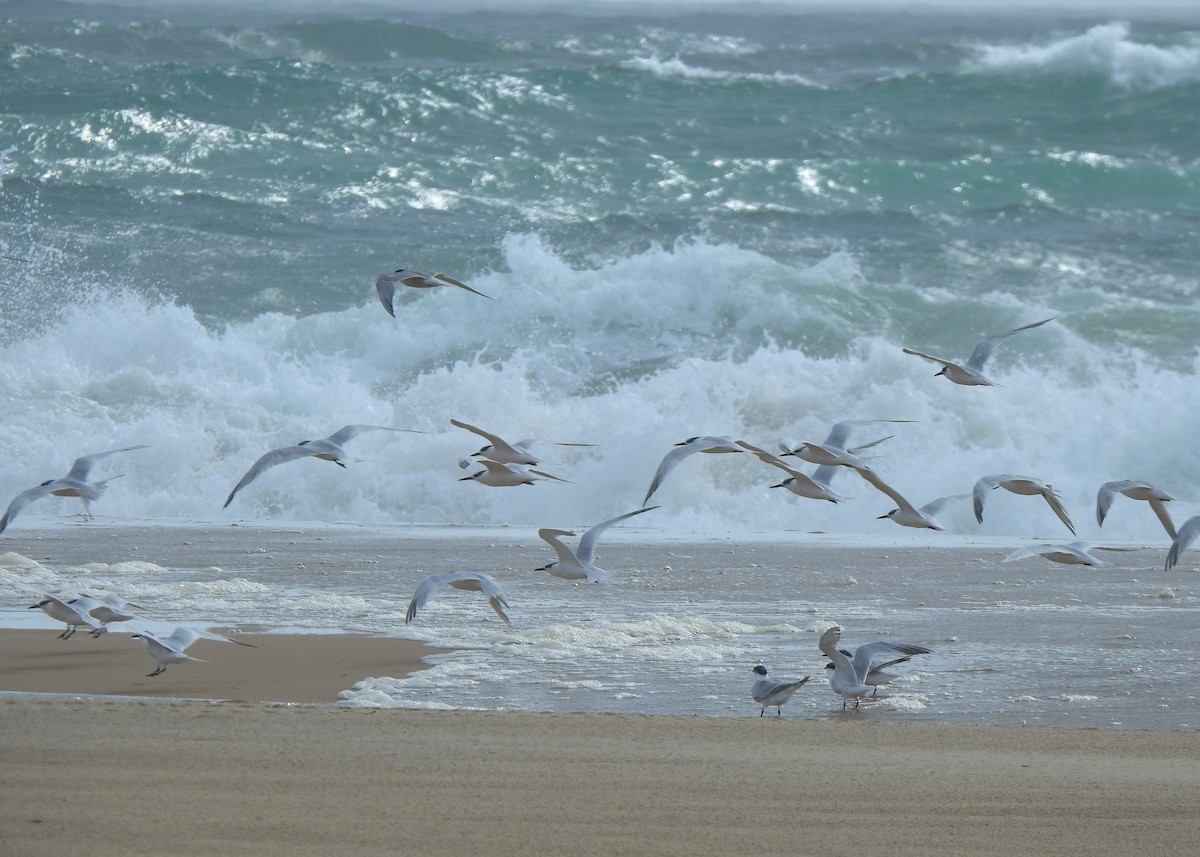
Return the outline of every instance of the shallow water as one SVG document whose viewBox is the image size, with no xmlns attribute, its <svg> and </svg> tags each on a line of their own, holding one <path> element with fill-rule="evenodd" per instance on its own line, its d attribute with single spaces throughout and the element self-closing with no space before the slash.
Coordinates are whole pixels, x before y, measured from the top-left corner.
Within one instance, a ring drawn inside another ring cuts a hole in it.
<svg viewBox="0 0 1200 857">
<path fill-rule="evenodd" d="M 1200 600 L 1191 564 L 1162 572 L 1163 548 L 1131 546 L 1103 554 L 1112 566 L 1084 569 L 1035 560 L 1001 563 L 1018 540 L 899 537 L 860 539 L 797 533 L 673 534 L 642 527 L 609 530 L 599 552 L 611 578 L 602 584 L 569 583 L 532 570 L 553 555 L 532 533 L 518 528 L 390 527 L 311 524 L 289 528 L 200 524 L 115 525 L 94 523 L 41 528 L 10 539 L 0 565 L 4 626 L 54 627 L 17 588 L 112 590 L 148 608 L 145 624 L 167 627 L 181 621 L 268 631 L 381 634 L 417 639 L 456 650 L 430 659 L 435 667 L 408 677 L 369 676 L 343 696 L 346 705 L 747 716 L 759 713 L 748 695 L 752 666 L 762 661 L 779 677 L 814 676 L 784 709 L 786 715 L 964 723 L 1175 729 L 1200 727 L 1200 707 L 1193 682 L 1200 650 Z M 825 681 L 816 637 L 831 624 L 841 625 L 848 645 L 879 639 L 917 643 L 935 651 L 913 659 L 883 697 L 846 714 Z M 512 626 L 504 625 L 476 593 L 445 592 L 406 626 L 403 614 L 416 583 L 428 573 L 461 568 L 492 572 L 510 593 Z"/>
</svg>

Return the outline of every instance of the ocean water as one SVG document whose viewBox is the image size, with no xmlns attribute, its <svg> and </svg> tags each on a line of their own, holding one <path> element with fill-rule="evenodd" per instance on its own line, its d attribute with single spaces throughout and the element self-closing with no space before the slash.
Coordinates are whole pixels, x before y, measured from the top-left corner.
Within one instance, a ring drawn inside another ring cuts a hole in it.
<svg viewBox="0 0 1200 857">
<path fill-rule="evenodd" d="M 65 472 L 75 456 L 139 443 L 150 446 L 97 464 L 95 478 L 120 474 L 92 511 L 110 520 L 580 527 L 639 507 L 658 462 L 673 444 L 697 434 L 732 435 L 764 447 L 820 438 L 843 419 L 910 419 L 860 430 L 856 438 L 893 437 L 872 450 L 879 474 L 918 505 L 999 472 L 1032 475 L 1055 485 L 1084 540 L 1163 546 L 1163 531 L 1145 506 L 1120 500 L 1101 530 L 1093 512 L 1100 483 L 1143 478 L 1174 494 L 1177 521 L 1200 511 L 1200 463 L 1195 448 L 1200 200 L 1200 15 L 1182 8 L 1149 12 L 815 11 L 783 3 L 725 12 L 688 4 L 420 11 L 382 4 L 333 11 L 287 3 L 251 10 L 179 3 L 153 9 L 38 1 L 0 5 L 0 253 L 0 360 L 0 490 L 9 496 Z M 834 485 L 853 501 L 833 506 L 770 489 L 782 474 L 747 455 L 696 456 L 678 466 L 638 524 L 668 533 L 893 535 L 888 500 L 848 475 Z M 497 490 L 460 480 L 459 460 L 483 444 L 450 418 L 537 443 L 546 471 L 571 481 Z M 423 434 L 370 433 L 353 440 L 348 470 L 310 459 L 269 470 L 222 511 L 227 493 L 261 453 L 356 422 L 408 428 Z M 996 494 L 981 525 L 964 505 L 943 515 L 953 537 L 1064 539 L 1069 534 L 1040 501 Z M 902 347 L 963 359 L 983 336 L 1054 315 L 1055 321 L 1003 343 L 987 367 L 1001 388 L 958 388 Z M 446 271 L 495 299 L 455 289 L 401 290 L 392 319 L 374 296 L 374 278 L 401 266 Z M 22 512 L 12 528 L 75 514 L 79 501 L 47 497 Z"/>
</svg>

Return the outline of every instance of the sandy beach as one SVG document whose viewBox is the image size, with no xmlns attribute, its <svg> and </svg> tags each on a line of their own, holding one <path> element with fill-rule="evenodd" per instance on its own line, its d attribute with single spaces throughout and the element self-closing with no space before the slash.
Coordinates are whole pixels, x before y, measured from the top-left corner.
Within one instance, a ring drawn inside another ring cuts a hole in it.
<svg viewBox="0 0 1200 857">
<path fill-rule="evenodd" d="M 751 717 L 741 719 L 340 709 L 331 707 L 226 703 L 8 698 L 0 701 L 0 749 L 5 761 L 0 778 L 0 852 L 15 857 L 83 852 L 90 854 L 286 855 L 371 854 L 616 855 L 845 854 L 954 855 L 1191 853 L 1200 834 L 1200 735 L 1195 733 L 827 722 Z"/>
<path fill-rule="evenodd" d="M 1068 620 L 1116 657 L 1128 643 L 1105 617 L 1119 598 L 1153 611 L 1151 619 L 1183 635 L 1190 601 L 1155 597 L 1164 584 L 1131 580 L 1157 559 L 1153 550 L 1124 554 L 1125 569 L 1083 580 L 1037 565 L 1004 585 L 963 583 L 958 567 L 988 567 L 1005 548 L 981 543 L 943 550 L 725 538 L 682 542 L 616 533 L 607 555 L 613 567 L 655 569 L 595 589 L 573 590 L 541 576 L 519 586 L 511 631 L 468 595 L 431 610 L 418 628 L 478 626 L 494 646 L 471 653 L 370 633 L 295 633 L 306 603 L 342 604 L 342 590 L 404 593 L 426 571 L 488 551 L 508 581 L 545 555 L 515 532 L 450 533 L 384 528 L 114 527 L 21 530 L 9 542 L 9 585 L 111 584 L 154 597 L 160 616 L 274 605 L 283 626 L 243 622 L 223 627 L 254 649 L 201 639 L 190 651 L 206 662 L 174 665 L 152 679 L 153 660 L 124 632 L 62 640 L 21 589 L 9 599 L 9 621 L 39 623 L 0 630 L 0 855 L 22 857 L 84 851 L 89 854 L 283 855 L 372 854 L 611 855 L 850 854 L 873 848 L 892 855 L 954 855 L 1189 853 L 1200 834 L 1200 733 L 1193 728 L 1145 730 L 1132 718 L 1157 706 L 1113 698 L 1129 722 L 1119 730 L 945 722 L 972 701 L 953 686 L 1029 680 L 1024 665 L 974 675 L 957 668 L 954 642 L 935 643 L 946 655 L 922 680 L 931 705 L 907 712 L 878 703 L 844 714 L 820 679 L 778 717 L 761 717 L 749 698 L 744 651 L 710 678 L 730 716 L 694 716 L 684 699 L 668 714 L 633 713 L 646 702 L 630 698 L 627 714 L 464 709 L 454 685 L 487 671 L 439 674 L 438 661 L 525 650 L 539 600 L 565 596 L 613 605 L 679 577 L 804 573 L 806 590 L 845 600 L 886 596 L 890 605 L 912 601 L 917 622 L 943 624 L 960 615 L 991 652 L 1015 651 L 1005 628 L 1029 609 L 957 607 L 957 586 L 975 599 L 998 589 L 1005 599 L 1079 598 L 1096 589 L 1103 608 L 1054 609 L 1046 633 Z M 429 690 L 407 690 L 413 701 L 429 698 L 460 710 L 348 707 L 338 697 L 366 676 L 433 676 Z M 379 611 L 404 611 L 402 594 L 391 606 L 352 599 L 343 618 L 365 623 Z M 802 652 L 812 645 L 812 630 L 780 630 Z M 1189 723 L 1193 698 L 1170 699 Z M 944 605 L 929 599 L 944 587 L 954 600 Z M 245 607 L 222 593 L 252 592 Z M 585 600 L 574 622 L 593 623 Z M 1140 688 L 1127 677 L 1104 687 Z M 325 581 L 334 595 L 322 596 L 313 584 Z M 1050 702 L 1069 717 L 1073 702 Z M 1018 711 L 1033 704 L 999 697 Z M 882 629 L 900 621 L 894 608 Z"/>
</svg>

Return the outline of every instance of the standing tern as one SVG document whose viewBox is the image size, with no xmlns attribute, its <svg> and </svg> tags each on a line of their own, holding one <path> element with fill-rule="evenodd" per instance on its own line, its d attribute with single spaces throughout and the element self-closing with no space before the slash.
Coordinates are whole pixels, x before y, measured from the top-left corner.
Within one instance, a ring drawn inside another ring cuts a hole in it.
<svg viewBox="0 0 1200 857">
<path fill-rule="evenodd" d="M 280 464 L 306 457 L 312 457 L 333 462 L 342 468 L 346 468 L 346 461 L 351 460 L 342 446 L 365 431 L 380 430 L 403 432 L 424 433 L 413 430 L 371 425 L 347 425 L 328 437 L 323 439 L 302 441 L 295 445 L 273 449 L 258 458 L 229 494 L 222 508 L 228 507 L 238 492 L 252 482 L 267 470 Z"/>
<path fill-rule="evenodd" d="M 736 440 L 738 445 L 757 456 L 761 461 L 783 470 L 789 474 L 788 478 L 769 487 L 784 487 L 797 496 L 837 503 L 849 499 L 832 490 L 830 486 L 834 476 L 841 472 L 841 468 L 832 466 L 820 466 L 810 475 L 791 467 L 780 458 L 743 440 Z"/>
<path fill-rule="evenodd" d="M 585 579 L 589 582 L 598 582 L 604 579 L 606 573 L 594 564 L 595 547 L 601 535 L 610 527 L 631 517 L 659 508 L 658 506 L 646 507 L 605 520 L 585 531 L 574 551 L 560 541 L 560 537 L 574 536 L 575 532 L 557 529 L 543 528 L 538 530 L 538 536 L 549 544 L 556 552 L 558 559 L 534 570 L 545 571 L 556 577 L 568 580 L 576 580 Z"/>
<path fill-rule="evenodd" d="M 745 451 L 730 438 L 722 436 L 695 436 L 676 444 L 662 459 L 656 471 L 643 501 L 644 506 L 667 477 L 678 465 L 682 460 L 696 453 L 740 453 Z"/>
<path fill-rule="evenodd" d="M 951 495 L 940 497 L 917 509 L 896 490 L 883 481 L 875 471 L 868 469 L 857 471 L 862 478 L 895 501 L 899 507 L 876 519 L 889 519 L 902 526 L 913 528 L 924 528 L 940 531 L 945 529 L 935 517 L 950 503 L 972 497 L 969 493 Z"/>
<path fill-rule="evenodd" d="M 931 649 L 910 644 L 895 644 L 884 641 L 878 641 L 858 646 L 851 655 L 847 650 L 839 648 L 842 628 L 835 626 L 826 630 L 819 639 L 818 648 L 832 663 L 832 669 L 829 673 L 830 688 L 843 697 L 843 709 L 850 699 L 854 699 L 854 707 L 857 709 L 862 698 L 875 692 L 874 688 L 868 681 L 875 659 L 882 656 L 926 654 L 931 653 Z M 900 661 L 896 659 L 882 665 L 878 668 Z"/>
<path fill-rule="evenodd" d="M 1071 543 L 1043 544 L 1022 548 L 1010 553 L 1002 562 L 1009 562 L 1039 556 L 1057 563 L 1100 567 L 1109 565 L 1089 553 L 1090 543 L 1083 541 L 1076 541 Z"/>
<path fill-rule="evenodd" d="M 87 479 L 94 464 L 99 460 L 117 453 L 147 448 L 147 445 L 136 445 L 87 455 L 75 459 L 68 473 L 63 477 L 46 481 L 17 495 L 10 503 L 0 521 L 0 534 L 4 531 L 21 510 L 31 502 L 48 494 L 80 498 L 86 517 L 91 518 L 89 503 L 99 498 L 105 490 L 108 482 L 120 476 L 115 476 L 95 482 L 89 483 Z"/>
<path fill-rule="evenodd" d="M 773 706 L 777 708 L 777 716 L 781 716 L 781 706 L 789 701 L 794 692 L 808 681 L 810 677 L 806 676 L 802 679 L 795 681 L 783 681 L 769 678 L 767 668 L 760 664 L 751 669 L 758 677 L 753 683 L 751 689 L 751 697 L 762 706 L 759 717 L 765 716 L 765 707 Z"/>
<path fill-rule="evenodd" d="M 146 650 L 157 662 L 157 667 L 148 677 L 156 676 L 165 671 L 167 665 L 202 660 L 186 654 L 185 650 L 198 639 L 205 639 L 229 643 L 249 647 L 257 647 L 253 644 L 236 640 L 213 632 L 178 626 L 169 636 L 161 637 L 147 631 L 132 634 L 132 638 L 140 640 Z"/>
<path fill-rule="evenodd" d="M 1104 483 L 1099 490 L 1097 497 L 1096 514 L 1098 524 L 1102 526 L 1109 509 L 1118 493 L 1135 500 L 1147 501 L 1171 539 L 1175 539 L 1177 532 L 1166 506 L 1166 502 L 1178 499 L 1146 482 L 1126 480 L 1120 480 Z"/>
<path fill-rule="evenodd" d="M 449 572 L 429 575 L 420 582 L 408 606 L 405 618 L 406 625 L 412 621 L 423 607 L 442 587 L 449 586 L 460 590 L 480 592 L 488 598 L 490 606 L 506 624 L 511 624 L 504 609 L 509 607 L 505 593 L 498 582 L 491 576 L 482 572 Z"/>
<path fill-rule="evenodd" d="M 783 454 L 793 455 L 811 463 L 826 466 L 843 466 L 861 470 L 870 468 L 865 460 L 857 454 L 890 438 L 885 437 L 864 445 L 853 447 L 846 446 L 849 435 L 856 427 L 880 423 L 907 423 L 913 420 L 897 419 L 870 419 L 866 420 L 849 420 L 836 423 L 822 443 L 806 442 Z"/>
<path fill-rule="evenodd" d="M 1030 496 L 1041 495 L 1047 503 L 1072 534 L 1076 536 L 1076 529 L 1062 503 L 1058 494 L 1051 485 L 1035 478 L 1010 475 L 996 475 L 984 477 L 977 481 L 973 489 L 974 509 L 976 518 L 979 523 L 983 523 L 983 507 L 988 494 L 998 486 L 1016 494 Z"/>
<path fill-rule="evenodd" d="M 935 375 L 941 375 L 956 384 L 967 386 L 1000 386 L 983 375 L 982 369 L 998 345 L 1019 332 L 1041 326 L 1058 317 L 1052 317 L 1040 321 L 987 337 L 978 344 L 971 355 L 964 364 L 959 364 L 912 349 L 904 348 L 904 353 L 920 357 L 943 365 L 943 368 Z"/>
<path fill-rule="evenodd" d="M 396 283 L 413 288 L 432 288 L 444 286 L 455 286 L 491 300 L 492 298 L 458 280 L 438 272 L 422 270 L 399 269 L 392 273 L 379 276 L 376 282 L 376 288 L 380 301 L 389 315 L 395 317 L 393 302 Z"/>
</svg>

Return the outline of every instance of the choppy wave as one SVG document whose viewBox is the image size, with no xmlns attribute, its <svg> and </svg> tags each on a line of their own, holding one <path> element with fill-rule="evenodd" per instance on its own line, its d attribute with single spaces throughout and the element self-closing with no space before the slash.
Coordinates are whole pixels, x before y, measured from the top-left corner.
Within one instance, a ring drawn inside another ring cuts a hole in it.
<svg viewBox="0 0 1200 857">
<path fill-rule="evenodd" d="M 1033 44 L 981 45 L 974 63 L 977 69 L 1006 72 L 1042 72 L 1081 76 L 1098 76 L 1123 89 L 1151 89 L 1191 84 L 1200 81 L 1200 36 L 1184 34 L 1171 43 L 1154 43 L 1141 40 L 1131 35 L 1131 25 L 1125 22 L 1113 22 L 1092 27 L 1082 34 Z"/>
<path fill-rule="evenodd" d="M 1168 364 L 1131 349 L 1113 351 L 1076 331 L 1077 318 L 1052 302 L 1036 307 L 1001 293 L 964 303 L 956 296 L 892 295 L 893 303 L 864 312 L 887 294 L 839 254 L 807 269 L 784 269 L 752 252 L 698 242 L 651 251 L 599 269 L 574 268 L 541 243 L 524 238 L 509 244 L 510 271 L 475 281 L 495 302 L 462 292 L 401 295 L 395 320 L 384 313 L 370 292 L 343 311 L 300 317 L 269 313 L 213 331 L 182 306 L 125 294 L 96 296 L 35 337 L 6 344 L 0 354 L 0 394 L 9 404 L 1 447 L 10 494 L 62 473 L 76 455 L 137 443 L 151 446 L 104 462 L 105 474 L 124 473 L 94 507 L 97 514 L 116 516 L 551 524 L 549 519 L 593 521 L 639 506 L 657 462 L 674 443 L 697 434 L 733 435 L 771 449 L 780 441 L 820 440 L 835 420 L 913 419 L 869 433 L 895 436 L 879 448 L 878 470 L 915 501 L 969 490 L 977 477 L 998 472 L 1028 473 L 1056 484 L 1086 533 L 1096 489 L 1110 478 L 1149 478 L 1184 498 L 1200 497 L 1200 465 L 1171 451 L 1188 449 L 1189 400 L 1179 397 L 1197 371 L 1195 353 Z M 856 500 L 834 507 L 768 488 L 782 474 L 748 456 L 698 456 L 683 462 L 657 496 L 656 524 L 699 530 L 805 529 L 832 532 L 877 532 L 888 504 L 849 474 L 837 486 Z M 459 459 L 481 446 L 477 437 L 448 425 L 453 416 L 512 438 L 537 438 L 548 470 L 572 482 L 493 490 L 460 479 Z M 267 472 L 222 513 L 221 502 L 242 473 L 265 450 L 328 434 L 347 423 L 394 425 L 427 434 L 362 435 L 351 447 L 365 461 L 346 470 L 305 459 Z M 1055 314 L 1062 319 L 1007 343 L 994 360 L 1002 389 L 961 389 L 934 377 L 935 367 L 900 352 L 903 345 L 963 356 L 984 333 Z M 966 507 L 947 517 L 954 532 L 1053 534 L 1060 526 L 1037 504 L 997 497 L 980 529 Z M 1157 538 L 1155 520 L 1132 508 L 1105 524 L 1108 537 Z M 77 500 L 45 499 L 23 514 L 73 514 Z M 912 325 L 885 317 L 916 300 Z M 553 441 L 595 442 L 595 450 L 554 446 Z M 951 327 L 929 327 L 934 318 L 957 319 Z M 1147 424 L 1145 413 L 1170 415 Z"/>
</svg>

